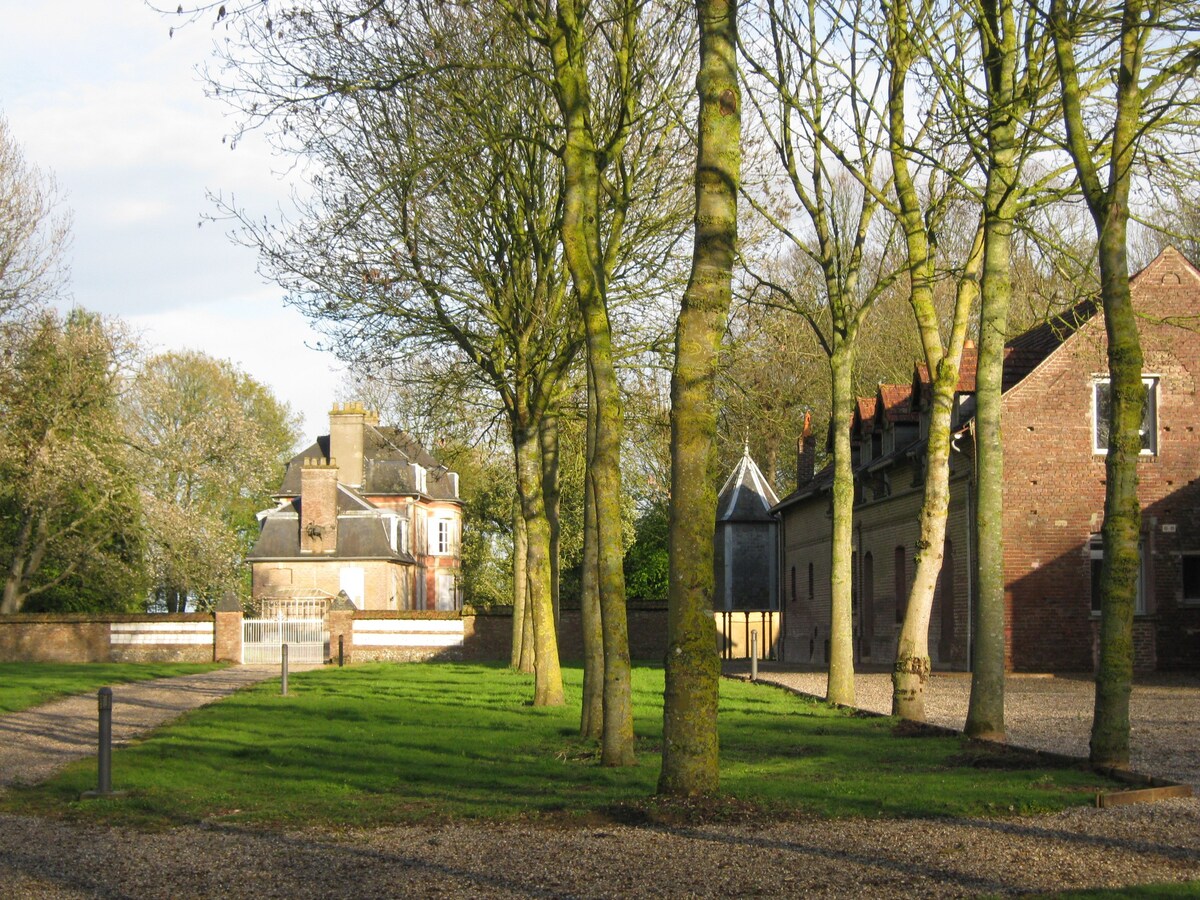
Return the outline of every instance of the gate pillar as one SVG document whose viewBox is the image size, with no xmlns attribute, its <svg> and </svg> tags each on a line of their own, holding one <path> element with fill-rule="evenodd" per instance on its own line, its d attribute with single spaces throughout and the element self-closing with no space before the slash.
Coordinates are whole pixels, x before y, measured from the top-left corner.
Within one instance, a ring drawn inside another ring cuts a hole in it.
<svg viewBox="0 0 1200 900">
<path fill-rule="evenodd" d="M 243 615 L 241 605 L 234 592 L 228 591 L 217 606 L 214 613 L 214 661 L 219 662 L 225 661 L 241 665 L 243 636 L 242 621 Z"/>
<path fill-rule="evenodd" d="M 356 608 L 350 600 L 345 591 L 340 591 L 330 608 L 327 618 L 329 634 L 329 645 L 331 655 L 335 661 L 337 657 L 340 637 L 346 662 L 353 662 L 353 616 Z"/>
</svg>

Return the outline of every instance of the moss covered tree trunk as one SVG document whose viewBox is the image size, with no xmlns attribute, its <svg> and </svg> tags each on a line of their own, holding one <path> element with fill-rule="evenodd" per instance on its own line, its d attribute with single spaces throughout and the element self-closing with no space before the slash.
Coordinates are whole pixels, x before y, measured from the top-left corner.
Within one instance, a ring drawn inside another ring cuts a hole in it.
<svg viewBox="0 0 1200 900">
<path fill-rule="evenodd" d="M 582 736 L 601 740 L 603 732 L 604 660 L 603 632 L 598 583 L 594 489 L 590 478 L 585 478 L 584 505 L 584 525 L 581 586 L 581 618 L 584 658 L 583 689 L 580 732 Z M 587 440 L 589 449 L 593 438 L 593 418 L 589 412 Z"/>
<path fill-rule="evenodd" d="M 1140 566 L 1141 509 L 1138 497 L 1138 465 L 1141 449 L 1141 429 L 1146 390 L 1142 380 L 1143 361 L 1137 324 L 1130 298 L 1124 215 L 1111 212 L 1101 232 L 1099 253 L 1107 338 L 1111 397 L 1109 428 L 1110 439 L 1106 465 L 1106 489 L 1102 535 L 1104 550 L 1100 586 L 1101 603 L 1100 650 L 1089 755 L 1094 763 L 1126 767 L 1129 761 L 1129 705 L 1134 665 L 1133 626 Z"/>
<path fill-rule="evenodd" d="M 562 705 L 564 696 L 551 597 L 549 556 L 550 530 L 546 519 L 542 487 L 542 470 L 537 430 L 532 427 L 514 427 L 514 446 L 517 452 L 518 494 L 520 498 L 526 542 L 527 615 L 532 619 L 533 629 L 535 688 L 534 706 Z"/>
<path fill-rule="evenodd" d="M 531 619 L 527 614 L 528 606 L 527 553 L 526 530 L 521 501 L 519 495 L 513 503 L 513 550 L 512 563 L 513 585 L 513 609 L 510 664 L 519 671 L 529 674 L 533 674 L 533 647 Z M 517 456 L 517 450 L 514 445 L 514 460 Z"/>
<path fill-rule="evenodd" d="M 560 630 L 561 605 L 560 596 L 561 494 L 559 474 L 559 441 L 558 418 L 556 412 L 547 412 L 539 421 L 539 437 L 540 443 L 544 502 L 549 530 L 549 556 L 552 602 L 556 632 Z"/>
<path fill-rule="evenodd" d="M 612 332 L 607 306 L 607 271 L 601 236 L 601 188 L 598 149 L 592 129 L 586 52 L 587 36 L 580 8 L 569 0 L 560 0 L 556 7 L 557 25 L 550 46 L 557 100 L 563 118 L 565 141 L 562 153 L 564 174 L 563 246 L 584 325 L 590 397 L 595 404 L 594 444 L 588 462 L 588 477 L 593 480 L 596 535 L 596 567 L 604 643 L 604 721 L 601 754 L 604 765 L 630 765 L 635 763 L 627 624 L 624 583 L 621 508 L 620 444 L 623 427 L 623 406 L 613 358 Z"/>
<path fill-rule="evenodd" d="M 1010 253 L 1011 241 L 1011 220 L 989 220 L 986 229 L 980 324 L 980 339 L 976 379 L 975 442 L 976 446 L 975 517 L 977 536 L 976 574 L 977 606 L 973 621 L 973 661 L 970 699 L 964 731 L 971 737 L 1004 741 L 1005 601 L 1003 526 L 1003 453 L 1001 423 L 1001 393 L 1008 304 L 1011 293 Z"/>
<path fill-rule="evenodd" d="M 1111 394 L 1102 540 L 1100 651 L 1090 749 L 1093 763 L 1125 767 L 1129 760 L 1129 703 L 1134 663 L 1133 628 L 1140 564 L 1141 509 L 1137 494 L 1144 387 L 1142 380 L 1143 355 L 1129 288 L 1127 241 L 1130 190 L 1142 128 L 1142 68 L 1147 43 L 1153 39 L 1161 8 L 1139 0 L 1127 0 L 1118 7 L 1119 58 L 1114 68 L 1116 106 L 1106 138 L 1098 142 L 1088 133 L 1087 92 L 1081 87 L 1076 56 L 1076 29 L 1082 22 L 1059 0 L 1051 4 L 1050 22 L 1058 67 L 1068 148 L 1098 235 L 1098 252 Z M 1196 68 L 1194 49 L 1180 76 Z M 1103 178 L 1097 157 L 1108 171 Z"/>
<path fill-rule="evenodd" d="M 971 737 L 1004 741 L 1005 595 L 1003 528 L 1003 448 L 1001 422 L 1001 395 L 1008 312 L 1012 291 L 1011 258 L 1012 233 L 1018 204 L 1019 156 L 1019 118 L 1029 107 L 1018 91 L 1018 57 L 1023 47 L 1012 0 L 984 0 L 977 14 L 976 29 L 980 37 L 988 103 L 985 131 L 987 166 L 984 206 L 984 257 L 981 282 L 980 333 L 976 380 L 975 445 L 976 449 L 975 514 L 977 541 L 975 580 L 978 600 L 972 623 L 973 658 L 971 692 L 964 731 Z M 1032 55 L 1026 62 L 1036 71 L 1041 71 Z"/>
<path fill-rule="evenodd" d="M 716 500 L 713 479 L 716 420 L 714 387 L 717 357 L 731 299 L 731 281 L 737 234 L 737 193 L 740 174 L 740 123 L 741 101 L 736 68 L 736 3 L 731 0 L 696 0 L 700 33 L 699 108 L 694 249 L 691 273 L 678 318 L 671 395 L 672 476 L 669 527 L 669 600 L 662 763 L 658 789 L 665 794 L 692 795 L 715 792 L 719 784 L 718 685 L 720 670 L 713 616 L 713 540 Z"/>
</svg>

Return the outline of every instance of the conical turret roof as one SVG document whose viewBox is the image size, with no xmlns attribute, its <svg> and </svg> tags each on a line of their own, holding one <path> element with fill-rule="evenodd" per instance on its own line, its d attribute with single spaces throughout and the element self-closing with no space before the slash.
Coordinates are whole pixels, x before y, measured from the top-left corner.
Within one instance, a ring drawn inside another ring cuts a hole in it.
<svg viewBox="0 0 1200 900">
<path fill-rule="evenodd" d="M 717 522 L 753 522 L 774 520 L 769 510 L 779 502 L 776 494 L 750 455 L 747 444 L 743 456 L 727 480 L 718 497 L 717 512 Z"/>
</svg>

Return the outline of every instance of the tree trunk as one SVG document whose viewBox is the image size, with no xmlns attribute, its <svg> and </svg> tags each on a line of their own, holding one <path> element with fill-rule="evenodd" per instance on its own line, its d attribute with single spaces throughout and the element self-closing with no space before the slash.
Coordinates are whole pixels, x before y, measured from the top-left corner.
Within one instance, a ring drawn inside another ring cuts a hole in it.
<svg viewBox="0 0 1200 900">
<path fill-rule="evenodd" d="M 1005 739 L 1004 708 L 1005 648 L 1005 591 L 1003 529 L 1003 449 L 1001 427 L 1001 395 L 1007 314 L 1011 290 L 1010 254 L 1012 221 L 989 219 L 986 229 L 976 386 L 975 439 L 976 453 L 975 518 L 977 538 L 976 567 L 977 610 L 973 619 L 973 664 L 969 704 L 964 731 L 970 737 L 1001 741 Z"/>
<path fill-rule="evenodd" d="M 614 364 L 610 322 L 608 313 L 605 256 L 601 247 L 601 188 L 597 149 L 589 120 L 590 97 L 583 25 L 574 4 L 560 0 L 558 7 L 558 32 L 551 46 L 557 96 L 566 132 L 563 152 L 564 182 L 563 248 L 584 323 L 589 388 L 596 407 L 595 443 L 587 468 L 594 485 L 598 585 L 604 642 L 604 724 L 601 755 L 604 765 L 632 765 L 635 760 L 623 562 L 624 553 L 621 514 L 620 445 L 623 428 L 622 401 Z"/>
<path fill-rule="evenodd" d="M 831 637 L 826 700 L 831 703 L 855 705 L 853 641 L 852 574 L 854 488 L 850 441 L 850 431 L 855 403 L 853 387 L 853 345 L 842 340 L 835 347 L 829 358 L 832 390 L 832 415 L 834 478 L 832 489 L 833 516 L 831 542 Z"/>
<path fill-rule="evenodd" d="M 549 542 L 549 526 L 546 519 L 542 489 L 542 469 L 536 428 L 514 426 L 514 445 L 517 450 L 518 486 L 526 537 L 526 567 L 528 613 L 533 624 L 535 689 L 534 706 L 551 706 L 564 704 L 564 698 L 550 587 Z"/>
<path fill-rule="evenodd" d="M 520 498 L 515 498 L 513 508 L 513 549 L 512 562 L 513 584 L 513 608 L 510 664 L 522 672 L 532 673 L 532 654 L 527 652 L 530 648 L 526 647 L 524 638 L 525 634 L 527 595 L 525 527 Z M 517 451 L 514 445 L 514 458 Z"/>
<path fill-rule="evenodd" d="M 26 568 L 34 524 L 34 515 L 27 514 L 22 517 L 12 549 L 12 558 L 6 573 L 2 600 L 0 600 L 0 614 L 10 615 L 19 612 L 24 602 L 25 594 L 23 589 L 27 575 Z"/>
<path fill-rule="evenodd" d="M 601 740 L 603 733 L 604 664 L 603 634 L 597 574 L 597 559 L 594 488 L 591 478 L 585 478 L 584 505 L 584 522 L 581 591 L 581 619 L 584 656 L 583 690 L 580 732 L 582 736 Z M 590 448 L 593 437 L 593 419 L 589 406 L 587 443 Z"/>
<path fill-rule="evenodd" d="M 1140 565 L 1141 510 L 1138 495 L 1138 464 L 1141 448 L 1140 432 L 1146 390 L 1142 380 L 1143 361 L 1137 324 L 1130 297 L 1124 214 L 1115 212 L 1116 204 L 1101 234 L 1099 253 L 1111 392 L 1104 521 L 1102 531 L 1104 552 L 1100 580 L 1101 609 L 1099 665 L 1096 676 L 1095 706 L 1090 743 L 1090 759 L 1099 765 L 1126 766 L 1129 761 L 1129 703 L 1134 665 L 1133 626 Z"/>
<path fill-rule="evenodd" d="M 988 167 L 984 203 L 984 256 L 981 285 L 980 338 L 977 361 L 975 429 L 975 518 L 977 542 L 975 579 L 978 601 L 972 624 L 972 677 L 970 697 L 964 732 L 971 737 L 997 741 L 1005 740 L 1004 706 L 1005 648 L 1005 585 L 1003 531 L 1003 451 L 1001 401 L 1008 310 L 1012 294 L 1011 239 L 1017 206 L 1018 158 L 1017 60 L 1020 43 L 1012 1 L 991 0 L 982 6 L 977 25 L 984 57 L 989 112 L 986 125 Z"/>
<path fill-rule="evenodd" d="M 933 599 L 942 564 L 949 499 L 949 482 L 950 420 L 954 387 L 958 378 L 958 367 L 946 358 L 934 382 L 925 460 L 926 471 L 923 500 L 920 516 L 915 573 L 900 634 L 893 674 L 893 715 L 918 721 L 925 721 L 924 691 L 931 669 L 928 642 L 929 625 Z"/>
<path fill-rule="evenodd" d="M 717 358 L 731 300 L 731 280 L 737 233 L 737 193 L 740 174 L 740 98 L 736 67 L 736 3 L 729 0 L 696 0 L 700 34 L 698 149 L 696 165 L 696 208 L 692 270 L 678 319 L 671 396 L 672 473 L 669 530 L 670 576 L 662 764 L 658 788 L 662 794 L 693 795 L 715 792 L 719 784 L 718 689 L 720 670 L 713 616 L 713 536 L 715 529 L 716 501 L 714 481 L 716 414 L 714 388 Z"/>
<path fill-rule="evenodd" d="M 909 168 L 909 135 L 906 119 L 906 89 L 908 73 L 919 51 L 912 37 L 911 9 L 907 0 L 896 0 L 887 9 L 889 81 L 888 108 L 888 136 L 893 180 L 905 242 L 910 277 L 909 292 L 931 384 L 923 502 L 920 514 L 916 569 L 899 638 L 893 673 L 893 714 L 920 721 L 924 720 L 924 690 L 931 668 L 928 646 L 928 629 L 934 595 L 941 569 L 949 500 L 950 423 L 968 317 L 977 288 L 975 281 L 982 263 L 982 230 L 978 232 L 958 283 L 949 340 L 943 342 L 941 318 L 935 305 L 933 291 L 935 264 L 934 253 L 918 188 Z"/>
<path fill-rule="evenodd" d="M 1129 759 L 1129 706 L 1134 656 L 1132 636 L 1140 563 L 1141 508 L 1137 495 L 1140 436 L 1145 389 L 1141 379 L 1143 359 L 1136 319 L 1131 302 L 1126 251 L 1130 188 L 1139 142 L 1143 134 L 1141 83 L 1143 54 L 1152 43 L 1158 10 L 1140 0 L 1124 0 L 1120 7 L 1119 59 L 1115 65 L 1115 113 L 1110 134 L 1101 144 L 1108 177 L 1102 178 L 1093 156 L 1097 143 L 1088 132 L 1083 104 L 1087 97 L 1078 77 L 1072 17 L 1061 0 L 1053 0 L 1050 11 L 1067 144 L 1098 235 L 1098 251 L 1110 384 L 1109 433 L 1102 532 L 1104 552 L 1100 578 L 1101 611 L 1100 650 L 1089 758 L 1097 765 L 1126 766 Z"/>
<path fill-rule="evenodd" d="M 982 301 L 979 312 L 979 353 L 976 374 L 976 485 L 976 588 L 979 600 L 972 622 L 971 700 L 967 707 L 966 736 L 994 740 L 1004 740 L 1004 452 L 1001 428 L 1001 389 L 1004 370 L 1004 337 L 1007 331 L 1009 299 L 1013 289 L 1009 266 L 1009 251 L 1012 244 L 1012 221 L 990 221 L 986 227 Z"/>
<path fill-rule="evenodd" d="M 560 631 L 560 598 L 561 562 L 560 558 L 561 528 L 560 518 L 561 498 L 559 475 L 559 444 L 558 421 L 556 414 L 548 412 L 539 420 L 539 435 L 543 480 L 543 492 L 546 515 L 549 527 L 549 554 L 552 601 L 556 633 Z"/>
</svg>

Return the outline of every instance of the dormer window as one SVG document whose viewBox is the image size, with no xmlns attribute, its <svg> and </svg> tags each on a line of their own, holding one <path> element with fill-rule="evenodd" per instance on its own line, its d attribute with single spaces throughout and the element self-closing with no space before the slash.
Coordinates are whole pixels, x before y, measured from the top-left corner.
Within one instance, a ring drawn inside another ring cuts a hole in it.
<svg viewBox="0 0 1200 900">
<path fill-rule="evenodd" d="M 1093 379 L 1093 454 L 1108 454 L 1111 386 L 1109 377 L 1105 376 Z M 1157 451 L 1157 395 L 1158 377 L 1143 376 L 1142 381 L 1146 389 L 1140 433 L 1142 455 L 1155 455 Z"/>
</svg>

